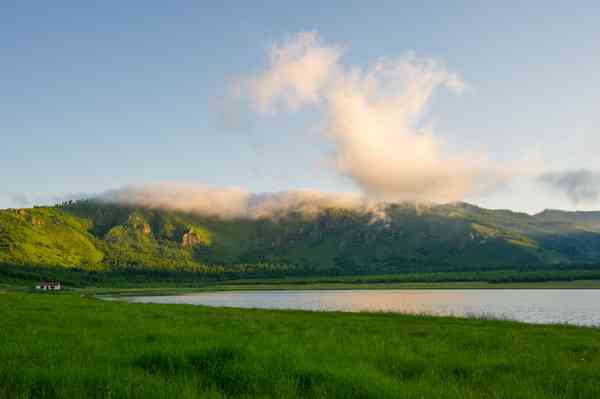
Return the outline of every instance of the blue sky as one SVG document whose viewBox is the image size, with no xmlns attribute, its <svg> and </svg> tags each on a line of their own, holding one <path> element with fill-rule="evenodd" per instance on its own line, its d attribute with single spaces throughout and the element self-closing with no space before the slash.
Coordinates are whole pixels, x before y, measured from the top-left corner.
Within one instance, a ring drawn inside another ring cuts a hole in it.
<svg viewBox="0 0 600 399">
<path fill-rule="evenodd" d="M 596 2 L 502 2 L 492 6 L 477 2 L 366 2 L 362 1 L 302 2 L 216 2 L 212 6 L 203 1 L 106 1 L 91 5 L 76 1 L 33 2 L 4 0 L 0 7 L 0 207 L 30 205 L 80 193 L 96 193 L 134 183 L 180 182 L 243 187 L 256 192 L 308 188 L 332 192 L 359 190 L 355 183 L 326 165 L 333 145 L 316 132 L 319 120 L 313 107 L 265 116 L 230 98 L 231 82 L 265 69 L 267 49 L 301 31 L 317 31 L 324 41 L 344 46 L 343 63 L 366 67 L 382 58 L 393 58 L 411 51 L 419 56 L 436 58 L 462 77 L 469 89 L 459 96 L 436 93 L 426 112 L 435 125 L 435 132 L 452 148 L 482 151 L 498 163 L 509 163 L 539 154 L 547 171 L 586 170 L 593 174 L 600 166 L 597 154 L 600 147 L 600 4 Z M 497 192 L 464 198 L 486 206 L 536 211 L 547 207 L 599 209 L 594 200 L 574 205 L 564 193 L 546 190 L 530 179 L 519 179 Z"/>
</svg>

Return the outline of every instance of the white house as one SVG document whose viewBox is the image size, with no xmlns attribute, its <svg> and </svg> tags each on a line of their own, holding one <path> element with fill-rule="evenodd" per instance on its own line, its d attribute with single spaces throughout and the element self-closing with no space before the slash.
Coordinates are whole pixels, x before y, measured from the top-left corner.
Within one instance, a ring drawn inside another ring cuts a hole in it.
<svg viewBox="0 0 600 399">
<path fill-rule="evenodd" d="M 34 287 L 38 290 L 45 290 L 43 291 L 52 290 L 61 290 L 61 286 L 60 282 L 42 282 Z"/>
</svg>

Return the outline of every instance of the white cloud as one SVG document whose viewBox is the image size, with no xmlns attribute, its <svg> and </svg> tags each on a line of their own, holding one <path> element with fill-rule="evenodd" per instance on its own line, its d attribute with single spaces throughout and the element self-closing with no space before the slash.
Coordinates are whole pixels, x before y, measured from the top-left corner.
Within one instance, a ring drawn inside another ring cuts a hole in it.
<svg viewBox="0 0 600 399">
<path fill-rule="evenodd" d="M 322 101 L 323 87 L 329 83 L 335 73 L 341 53 L 339 48 L 320 45 L 316 32 L 305 32 L 296 35 L 294 39 L 281 45 L 274 44 L 270 52 L 270 65 L 269 70 L 247 81 L 247 88 L 255 99 L 260 110 L 266 112 L 273 104 L 283 101 L 290 109 L 295 109 L 307 103 Z"/>
<path fill-rule="evenodd" d="M 315 32 L 305 32 L 286 42 L 274 45 L 270 55 L 268 69 L 246 80 L 243 89 L 254 101 L 260 111 L 278 110 L 283 104 L 293 111 L 308 104 L 316 104 L 325 116 L 323 133 L 335 146 L 333 163 L 339 173 L 349 177 L 371 196 L 391 200 L 451 201 L 461 199 L 465 196 L 491 190 L 502 184 L 512 176 L 514 169 L 501 167 L 487 160 L 484 154 L 449 153 L 442 140 L 433 133 L 424 115 L 434 93 L 442 88 L 454 93 L 461 93 L 466 85 L 459 76 L 450 72 L 437 61 L 408 54 L 393 61 L 382 61 L 364 70 L 358 67 L 345 67 L 341 62 L 342 46 L 323 44 Z"/>
</svg>

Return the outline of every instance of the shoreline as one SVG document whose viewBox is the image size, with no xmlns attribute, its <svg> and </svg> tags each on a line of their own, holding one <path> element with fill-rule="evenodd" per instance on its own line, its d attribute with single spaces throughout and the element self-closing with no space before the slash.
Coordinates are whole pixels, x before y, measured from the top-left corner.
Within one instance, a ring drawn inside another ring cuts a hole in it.
<svg viewBox="0 0 600 399">
<path fill-rule="evenodd" d="M 212 292 L 235 291 L 268 291 L 345 290 L 450 290 L 475 290 L 479 289 L 488 290 L 496 290 L 515 289 L 530 290 L 534 289 L 551 290 L 559 289 L 564 290 L 600 289 L 600 280 L 576 280 L 574 281 L 502 283 L 477 282 L 469 281 L 464 282 L 382 283 L 266 283 L 224 284 L 200 286 L 193 286 L 167 287 L 163 286 L 147 287 L 132 287 L 114 288 L 92 287 L 69 289 L 66 291 L 78 291 L 85 295 L 100 296 L 174 295 Z"/>
</svg>

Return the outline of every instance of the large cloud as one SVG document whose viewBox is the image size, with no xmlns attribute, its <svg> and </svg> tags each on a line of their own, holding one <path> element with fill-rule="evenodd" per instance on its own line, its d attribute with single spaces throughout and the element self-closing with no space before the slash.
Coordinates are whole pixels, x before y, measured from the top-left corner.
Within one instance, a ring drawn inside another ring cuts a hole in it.
<svg viewBox="0 0 600 399">
<path fill-rule="evenodd" d="M 466 86 L 459 76 L 448 71 L 444 66 L 432 59 L 422 59 L 409 54 L 392 61 L 382 61 L 365 70 L 358 67 L 346 67 L 341 63 L 342 47 L 322 43 L 315 31 L 297 34 L 292 40 L 272 46 L 267 70 L 245 80 L 244 88 L 261 112 L 276 111 L 282 108 L 294 110 L 309 104 L 317 105 L 325 116 L 323 133 L 335 144 L 334 164 L 339 173 L 349 177 L 369 195 L 390 200 L 452 201 L 491 190 L 502 184 L 512 176 L 514 171 L 494 164 L 481 155 L 466 153 L 450 153 L 441 139 L 432 133 L 424 114 L 435 90 L 444 89 L 454 93 L 461 93 Z"/>
<path fill-rule="evenodd" d="M 542 174 L 538 177 L 538 181 L 551 188 L 559 191 L 565 194 L 574 204 L 589 203 L 597 201 L 600 197 L 600 172 L 583 169 L 578 170 L 569 170 L 557 172 L 550 172 Z"/>
</svg>

